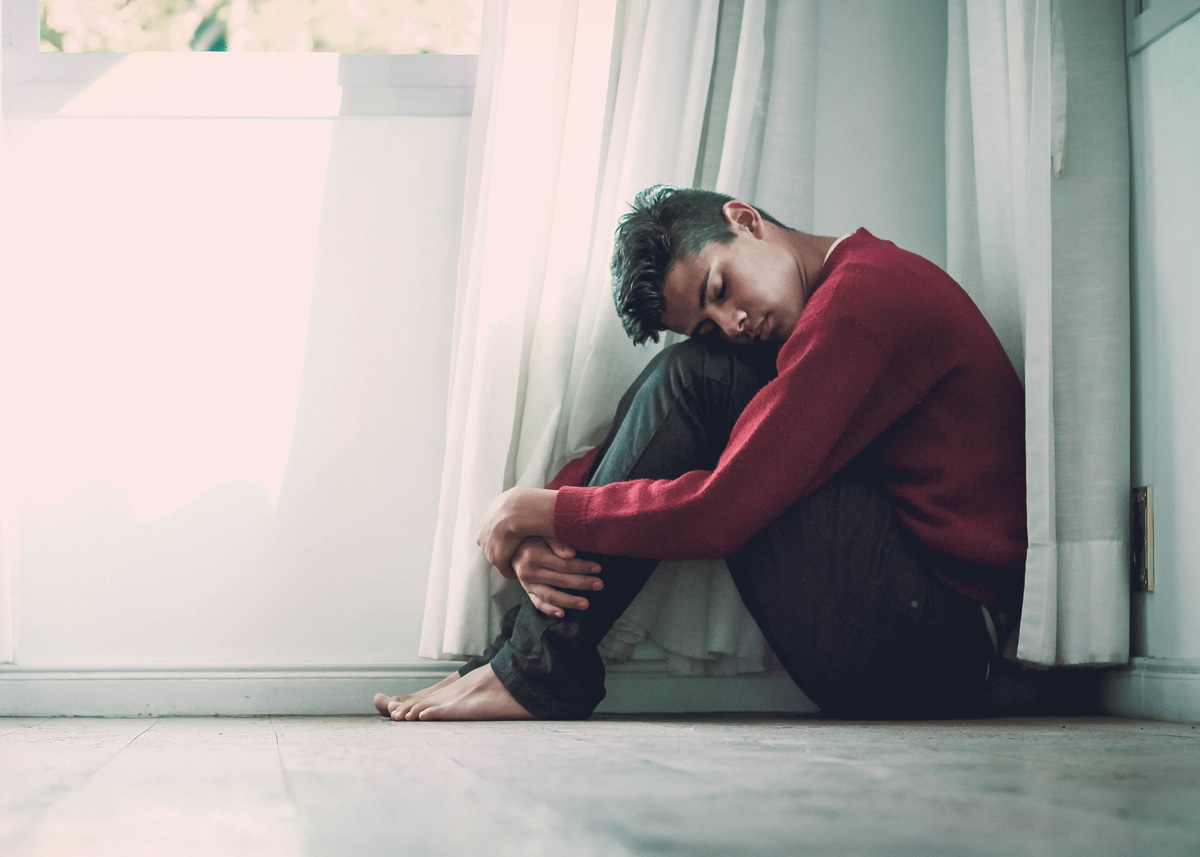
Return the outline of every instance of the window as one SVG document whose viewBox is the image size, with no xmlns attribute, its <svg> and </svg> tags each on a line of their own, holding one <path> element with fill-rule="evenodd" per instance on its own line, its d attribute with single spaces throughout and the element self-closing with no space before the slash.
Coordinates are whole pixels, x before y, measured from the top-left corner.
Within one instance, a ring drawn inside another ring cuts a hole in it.
<svg viewBox="0 0 1200 857">
<path fill-rule="evenodd" d="M 322 117 L 340 115 L 470 115 L 485 0 L 40 0 L 0 0 L 4 5 L 3 109 L 9 115 Z"/>
<path fill-rule="evenodd" d="M 482 19 L 482 0 L 212 0 L 41 0 L 40 9 L 40 50 L 73 52 L 194 51 L 261 51 L 411 54 L 417 53 L 478 54 Z"/>
</svg>

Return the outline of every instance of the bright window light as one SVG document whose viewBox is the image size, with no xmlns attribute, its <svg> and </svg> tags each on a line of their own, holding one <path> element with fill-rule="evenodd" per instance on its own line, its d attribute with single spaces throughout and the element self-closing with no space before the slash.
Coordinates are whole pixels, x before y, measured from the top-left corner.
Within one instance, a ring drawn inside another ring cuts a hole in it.
<svg viewBox="0 0 1200 857">
<path fill-rule="evenodd" d="M 277 502 L 291 447 L 317 262 L 318 233 L 334 119 L 298 121 L 64 118 L 28 126 L 8 143 L 14 154 L 3 173 L 5 210 L 0 215 L 0 256 L 6 264 L 0 284 L 0 386 L 8 415 L 0 427 L 0 492 L 14 492 L 33 508 L 51 508 L 96 485 L 116 486 L 142 521 L 164 518 L 223 484 L 257 485 L 268 508 Z"/>
<path fill-rule="evenodd" d="M 321 52 L 407 54 L 419 53 L 478 54 L 480 49 L 483 0 L 41 0 L 41 50 L 71 52 L 214 51 Z"/>
</svg>

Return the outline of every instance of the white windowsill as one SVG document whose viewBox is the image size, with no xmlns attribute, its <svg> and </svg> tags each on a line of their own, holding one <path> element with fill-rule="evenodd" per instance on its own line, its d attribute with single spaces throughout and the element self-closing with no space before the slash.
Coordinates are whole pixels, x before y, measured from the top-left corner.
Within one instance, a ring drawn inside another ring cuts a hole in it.
<svg viewBox="0 0 1200 857">
<path fill-rule="evenodd" d="M 9 50 L 3 56 L 4 113 L 11 116 L 30 115 L 85 117 L 227 117 L 322 118 L 336 116 L 462 116 L 471 114 L 478 57 L 447 55 L 374 55 L 254 53 L 62 53 Z"/>
</svg>

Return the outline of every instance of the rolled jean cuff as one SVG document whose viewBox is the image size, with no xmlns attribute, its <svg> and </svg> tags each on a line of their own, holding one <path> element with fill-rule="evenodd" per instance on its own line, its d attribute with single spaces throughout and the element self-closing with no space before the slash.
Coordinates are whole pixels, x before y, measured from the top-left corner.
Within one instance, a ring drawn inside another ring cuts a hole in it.
<svg viewBox="0 0 1200 857">
<path fill-rule="evenodd" d="M 461 667 L 456 671 L 460 677 L 467 675 L 470 672 L 488 663 L 489 659 L 482 657 L 474 657 L 469 660 Z"/>
<path fill-rule="evenodd" d="M 525 677 L 513 657 L 513 646 L 507 645 L 490 661 L 494 673 L 500 682 L 518 702 L 535 718 L 541 720 L 583 720 L 590 716 L 605 694 L 602 683 L 599 697 L 591 705 L 565 702 Z M 547 683 L 554 684 L 553 676 L 545 675 Z"/>
</svg>

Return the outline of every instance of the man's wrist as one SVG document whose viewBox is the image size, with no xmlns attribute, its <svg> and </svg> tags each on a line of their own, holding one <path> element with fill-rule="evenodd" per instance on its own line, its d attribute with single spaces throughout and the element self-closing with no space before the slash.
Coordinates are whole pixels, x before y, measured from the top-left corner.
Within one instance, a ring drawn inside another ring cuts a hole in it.
<svg viewBox="0 0 1200 857">
<path fill-rule="evenodd" d="M 524 488 L 517 499 L 517 510 L 516 523 L 520 534 L 527 537 L 534 536 L 549 538 L 554 536 L 554 505 L 557 491 L 550 489 Z"/>
</svg>

